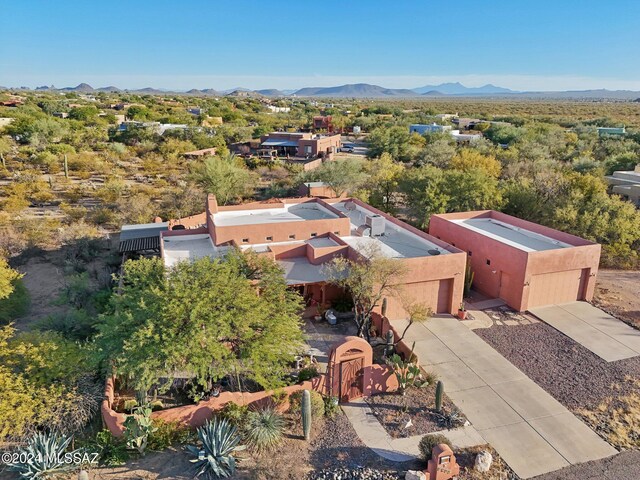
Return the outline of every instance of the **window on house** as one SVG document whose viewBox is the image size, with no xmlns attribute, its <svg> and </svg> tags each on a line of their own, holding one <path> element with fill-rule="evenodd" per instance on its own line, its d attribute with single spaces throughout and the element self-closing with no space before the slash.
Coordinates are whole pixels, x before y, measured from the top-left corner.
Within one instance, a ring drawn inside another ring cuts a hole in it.
<svg viewBox="0 0 640 480">
<path fill-rule="evenodd" d="M 267 236 L 266 239 L 266 241 L 272 241 L 273 239 L 273 237 L 271 236 Z"/>
<path fill-rule="evenodd" d="M 336 235 L 339 236 L 340 234 L 340 232 L 338 231 L 334 231 L 336 232 L 332 232 Z"/>
<path fill-rule="evenodd" d="M 294 234 L 290 234 L 289 237 L 289 239 L 295 239 L 296 237 L 296 235 Z"/>
<path fill-rule="evenodd" d="M 249 238 L 243 238 L 242 241 L 242 243 L 249 243 Z"/>
<path fill-rule="evenodd" d="M 309 235 L 312 237 L 316 237 L 317 235 L 317 233 L 315 232 L 313 232 Z"/>
<path fill-rule="evenodd" d="M 486 259 L 486 264 L 489 265 L 491 264 L 491 261 L 488 259 Z"/>
</svg>

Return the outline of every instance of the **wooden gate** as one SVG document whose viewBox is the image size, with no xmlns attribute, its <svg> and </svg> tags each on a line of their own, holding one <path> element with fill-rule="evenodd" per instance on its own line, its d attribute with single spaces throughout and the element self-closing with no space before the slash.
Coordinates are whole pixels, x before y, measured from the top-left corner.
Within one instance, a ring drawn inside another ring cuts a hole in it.
<svg viewBox="0 0 640 480">
<path fill-rule="evenodd" d="M 363 357 L 341 362 L 340 367 L 340 401 L 347 402 L 359 398 L 363 396 L 364 387 L 363 383 L 364 377 L 363 372 L 364 360 Z"/>
</svg>

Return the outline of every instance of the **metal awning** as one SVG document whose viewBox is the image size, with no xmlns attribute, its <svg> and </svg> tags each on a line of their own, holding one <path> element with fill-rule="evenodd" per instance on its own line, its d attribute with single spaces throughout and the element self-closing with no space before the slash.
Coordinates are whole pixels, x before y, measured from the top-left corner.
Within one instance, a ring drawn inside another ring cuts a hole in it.
<svg viewBox="0 0 640 480">
<path fill-rule="evenodd" d="M 271 140 L 266 140 L 260 144 L 263 147 L 295 147 L 299 146 L 297 141 L 285 140 L 280 140 L 275 139 Z"/>
<path fill-rule="evenodd" d="M 152 237 L 135 238 L 126 240 L 120 242 L 119 247 L 119 253 L 126 253 L 149 250 L 160 250 L 160 235 Z"/>
</svg>

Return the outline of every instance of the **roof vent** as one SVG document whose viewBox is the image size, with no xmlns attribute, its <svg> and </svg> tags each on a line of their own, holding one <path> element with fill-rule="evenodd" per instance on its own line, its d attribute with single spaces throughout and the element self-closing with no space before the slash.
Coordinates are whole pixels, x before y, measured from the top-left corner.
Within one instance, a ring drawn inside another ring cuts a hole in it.
<svg viewBox="0 0 640 480">
<path fill-rule="evenodd" d="M 349 201 L 345 202 L 344 206 L 347 211 L 355 211 L 357 207 L 356 203 L 352 201 Z"/>
<path fill-rule="evenodd" d="M 370 236 L 371 234 L 371 227 L 367 225 L 360 225 L 356 230 L 356 235 L 362 237 L 367 236 L 368 232 Z"/>
<path fill-rule="evenodd" d="M 435 249 L 431 249 L 427 251 L 430 255 L 435 256 L 440 255 L 441 253 L 439 250 Z"/>
</svg>

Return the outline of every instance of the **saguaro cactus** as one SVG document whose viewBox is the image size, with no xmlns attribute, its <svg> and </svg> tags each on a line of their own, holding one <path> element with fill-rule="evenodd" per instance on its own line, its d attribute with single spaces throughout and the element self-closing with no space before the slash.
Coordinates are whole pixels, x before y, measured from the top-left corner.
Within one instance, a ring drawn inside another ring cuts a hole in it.
<svg viewBox="0 0 640 480">
<path fill-rule="evenodd" d="M 304 390 L 302 396 L 301 412 L 304 436 L 307 441 L 310 439 L 310 435 L 312 419 L 311 408 L 311 396 L 309 390 Z"/>
<path fill-rule="evenodd" d="M 436 411 L 440 412 L 442 409 L 442 402 L 443 396 L 444 386 L 442 381 L 438 381 L 436 387 L 435 399 L 435 403 Z"/>
<path fill-rule="evenodd" d="M 387 299 L 385 296 L 382 301 L 381 312 L 383 317 L 386 317 L 387 307 Z"/>
<path fill-rule="evenodd" d="M 386 339 L 385 356 L 390 356 L 393 354 L 394 346 L 394 334 L 392 330 L 389 330 L 386 335 Z"/>
<path fill-rule="evenodd" d="M 64 172 L 65 178 L 67 178 L 69 177 L 68 166 L 68 161 L 67 156 L 65 153 L 63 162 L 64 168 Z"/>
</svg>

